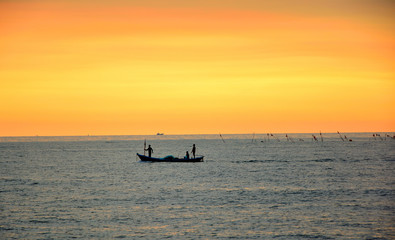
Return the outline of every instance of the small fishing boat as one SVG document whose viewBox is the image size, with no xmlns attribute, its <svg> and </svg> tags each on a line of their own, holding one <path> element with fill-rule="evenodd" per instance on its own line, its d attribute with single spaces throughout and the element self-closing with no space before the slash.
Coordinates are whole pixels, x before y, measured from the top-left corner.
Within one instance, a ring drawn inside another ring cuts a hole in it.
<svg viewBox="0 0 395 240">
<path fill-rule="evenodd" d="M 203 160 L 204 156 L 199 156 L 195 158 L 177 158 L 171 155 L 167 156 L 163 158 L 158 158 L 150 157 L 143 155 L 137 153 L 137 155 L 140 159 L 141 161 L 160 162 L 203 162 Z"/>
</svg>

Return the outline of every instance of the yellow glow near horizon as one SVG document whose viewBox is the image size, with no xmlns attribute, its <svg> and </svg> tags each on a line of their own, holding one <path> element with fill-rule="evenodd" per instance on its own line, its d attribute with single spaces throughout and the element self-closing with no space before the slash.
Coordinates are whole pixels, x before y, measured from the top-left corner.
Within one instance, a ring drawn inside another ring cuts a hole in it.
<svg viewBox="0 0 395 240">
<path fill-rule="evenodd" d="M 388 10 L 393 4 L 387 1 L 366 1 L 362 4 L 358 1 L 303 1 L 314 6 L 314 12 L 297 6 L 289 0 L 282 1 L 284 6 L 264 1 L 235 1 L 228 5 L 222 0 L 202 1 L 198 4 L 172 0 L 165 6 L 159 1 L 115 1 L 111 3 L 92 1 L 4 1 L 0 2 L 0 136 L 37 135 L 134 134 L 149 134 L 160 132 L 171 134 L 273 132 L 395 131 L 394 19 Z M 327 8 L 330 2 L 333 9 L 341 9 L 332 12 Z"/>
</svg>

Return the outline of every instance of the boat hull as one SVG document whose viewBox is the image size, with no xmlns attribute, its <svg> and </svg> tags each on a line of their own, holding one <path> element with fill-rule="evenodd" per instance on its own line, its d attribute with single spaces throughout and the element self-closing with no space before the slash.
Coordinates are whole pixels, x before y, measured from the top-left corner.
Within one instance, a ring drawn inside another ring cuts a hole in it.
<svg viewBox="0 0 395 240">
<path fill-rule="evenodd" d="M 156 158 L 150 157 L 143 155 L 137 153 L 137 155 L 140 159 L 141 161 L 158 162 L 203 162 L 203 160 L 204 156 L 198 156 L 200 157 L 186 159 L 182 158 L 174 158 L 176 157 L 170 158 Z"/>
</svg>

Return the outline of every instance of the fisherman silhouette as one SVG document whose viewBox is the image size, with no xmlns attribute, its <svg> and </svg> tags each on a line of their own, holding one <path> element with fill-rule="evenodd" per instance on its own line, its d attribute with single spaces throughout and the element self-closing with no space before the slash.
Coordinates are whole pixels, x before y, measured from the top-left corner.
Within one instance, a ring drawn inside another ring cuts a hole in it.
<svg viewBox="0 0 395 240">
<path fill-rule="evenodd" d="M 193 154 L 193 158 L 197 158 L 195 156 L 196 152 L 196 148 L 194 143 L 192 149 L 191 153 Z"/>
<path fill-rule="evenodd" d="M 186 151 L 186 156 L 183 158 L 187 159 L 191 158 L 189 157 L 189 153 L 190 152 Z"/>
<path fill-rule="evenodd" d="M 152 152 L 153 154 L 153 150 L 150 144 L 147 149 L 145 149 L 143 150 L 148 151 L 148 156 L 151 157 Z"/>
</svg>

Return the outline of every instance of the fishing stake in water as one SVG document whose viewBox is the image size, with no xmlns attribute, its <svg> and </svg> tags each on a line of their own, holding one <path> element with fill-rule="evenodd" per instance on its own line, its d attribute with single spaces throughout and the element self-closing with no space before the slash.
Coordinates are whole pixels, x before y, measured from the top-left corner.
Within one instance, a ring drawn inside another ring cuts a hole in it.
<svg viewBox="0 0 395 240">
<path fill-rule="evenodd" d="M 377 135 L 380 139 L 381 140 L 383 141 L 383 137 L 382 139 L 381 134 L 376 134 L 376 137 Z"/>
<path fill-rule="evenodd" d="M 293 143 L 294 142 L 292 138 L 287 135 L 289 134 L 286 134 L 287 141 L 291 141 Z"/>
<path fill-rule="evenodd" d="M 321 130 L 320 132 L 321 142 L 323 142 L 323 138 Z"/>
<path fill-rule="evenodd" d="M 312 135 L 313 139 L 311 139 L 317 142 L 318 141 L 315 135 Z"/>
<path fill-rule="evenodd" d="M 225 143 L 225 142 L 220 132 L 219 134 L 223 142 Z"/>
<path fill-rule="evenodd" d="M 279 140 L 275 135 L 271 134 L 270 135 L 274 138 L 279 142 L 280 142 L 280 138 Z"/>
<path fill-rule="evenodd" d="M 338 130 L 337 132 L 338 134 L 342 140 L 343 142 L 344 140 L 340 133 L 339 132 Z"/>
</svg>

